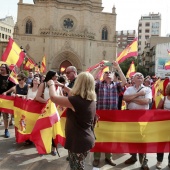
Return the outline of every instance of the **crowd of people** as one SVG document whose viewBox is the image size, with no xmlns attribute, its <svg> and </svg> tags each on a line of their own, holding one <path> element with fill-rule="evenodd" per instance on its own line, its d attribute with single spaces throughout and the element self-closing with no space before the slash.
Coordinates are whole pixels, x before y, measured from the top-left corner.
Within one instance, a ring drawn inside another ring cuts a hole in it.
<svg viewBox="0 0 170 170">
<path fill-rule="evenodd" d="M 101 81 L 98 72 L 104 69 L 104 65 L 100 65 L 90 73 L 86 72 L 77 73 L 77 69 L 73 66 L 67 67 L 64 73 L 59 75 L 57 72 L 52 70 L 48 71 L 46 75 L 36 74 L 30 71 L 28 77 L 22 72 L 17 75 L 18 84 L 16 85 L 9 80 L 10 70 L 6 64 L 2 64 L 0 67 L 0 95 L 10 95 L 22 97 L 31 100 L 36 100 L 43 103 L 46 103 L 48 99 L 61 106 L 67 107 L 65 130 L 66 141 L 64 146 L 68 151 L 68 159 L 71 170 L 81 170 L 85 169 L 85 159 L 92 148 L 94 147 L 95 143 L 94 125 L 96 121 L 96 110 L 121 110 L 122 101 L 126 101 L 126 110 L 135 110 L 139 109 L 146 110 L 151 109 L 152 105 L 152 94 L 151 87 L 158 78 L 148 76 L 144 78 L 144 77 L 141 73 L 137 72 L 130 78 L 126 78 L 117 62 L 113 61 L 114 72 L 107 71 L 103 73 L 103 78 Z M 159 109 L 163 109 L 170 110 L 170 84 L 168 84 L 166 88 L 166 97 L 160 102 Z M 5 138 L 10 138 L 9 127 L 10 121 L 11 119 L 9 114 L 5 113 L 1 113 L 3 116 L 5 132 Z M 139 153 L 139 160 L 142 169 L 147 170 L 149 169 L 148 164 L 147 154 Z M 105 163 L 116 167 L 111 153 L 105 153 Z M 94 155 L 93 166 L 98 168 L 100 161 L 101 153 L 95 152 Z M 137 154 L 131 153 L 131 157 L 125 161 L 125 164 L 134 164 L 137 160 Z M 157 162 L 156 167 L 161 170 L 161 164 L 163 160 L 163 153 L 157 153 Z M 56 156 L 56 147 L 52 138 L 52 155 Z M 31 143 L 31 141 L 26 141 L 27 143 Z M 170 167 L 170 158 L 168 166 Z"/>
</svg>

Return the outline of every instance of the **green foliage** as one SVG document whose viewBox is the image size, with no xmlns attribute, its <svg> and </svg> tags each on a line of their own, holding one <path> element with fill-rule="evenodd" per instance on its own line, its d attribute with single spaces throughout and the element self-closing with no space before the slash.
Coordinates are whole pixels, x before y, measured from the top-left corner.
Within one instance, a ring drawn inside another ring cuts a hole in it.
<svg viewBox="0 0 170 170">
<path fill-rule="evenodd" d="M 126 77 L 126 75 L 128 70 L 132 62 L 133 61 L 134 61 L 136 72 L 140 72 L 141 73 L 145 76 L 149 75 L 149 74 L 145 68 L 141 65 L 137 64 L 139 63 L 139 59 L 136 57 L 131 57 L 127 59 L 123 62 L 119 64 L 121 65 L 120 66 L 122 70 Z"/>
</svg>

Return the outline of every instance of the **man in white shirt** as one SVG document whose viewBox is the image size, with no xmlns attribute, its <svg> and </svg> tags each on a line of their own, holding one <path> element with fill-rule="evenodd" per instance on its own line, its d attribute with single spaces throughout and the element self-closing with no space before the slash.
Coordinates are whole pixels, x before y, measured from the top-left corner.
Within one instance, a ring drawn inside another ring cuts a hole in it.
<svg viewBox="0 0 170 170">
<path fill-rule="evenodd" d="M 138 72 L 134 74 L 133 79 L 134 85 L 127 88 L 125 92 L 124 93 L 123 99 L 126 101 L 127 105 L 127 109 L 130 110 L 148 110 L 149 108 L 149 103 L 151 103 L 152 99 L 152 95 L 151 88 L 147 87 L 143 85 L 144 77 L 141 73 Z M 141 164 L 141 169 L 146 170 L 148 170 L 149 169 L 147 163 L 146 154 L 139 154 L 139 160 Z M 136 153 L 134 154 L 130 154 L 132 155 L 129 159 L 125 161 L 125 164 L 134 164 L 137 160 L 137 155 Z"/>
</svg>

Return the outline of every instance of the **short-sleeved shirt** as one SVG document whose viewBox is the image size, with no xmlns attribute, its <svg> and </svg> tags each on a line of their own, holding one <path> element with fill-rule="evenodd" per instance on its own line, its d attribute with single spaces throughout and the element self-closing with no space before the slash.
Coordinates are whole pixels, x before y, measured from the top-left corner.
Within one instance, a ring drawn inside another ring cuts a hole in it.
<svg viewBox="0 0 170 170">
<path fill-rule="evenodd" d="M 96 86 L 95 88 L 97 96 L 97 110 L 113 110 L 118 109 L 118 104 L 119 94 L 118 89 L 122 89 L 118 87 L 121 87 L 120 83 L 112 82 L 109 84 L 108 84 L 104 81 L 100 82 L 99 80 L 97 83 L 96 81 Z"/>
<path fill-rule="evenodd" d="M 150 87 L 147 87 L 143 85 L 140 86 L 138 90 L 135 86 L 132 86 L 128 87 L 124 93 L 124 95 L 129 95 L 137 93 L 137 92 L 139 89 L 142 88 L 141 91 L 145 91 L 145 95 L 143 96 L 138 96 L 138 98 L 140 98 L 147 99 L 145 98 L 152 100 L 152 93 Z M 128 103 L 127 108 L 130 110 L 139 110 L 137 109 L 148 110 L 149 108 L 149 104 L 144 105 L 140 105 L 133 102 L 129 102 L 131 103 Z"/>
<path fill-rule="evenodd" d="M 68 108 L 66 113 L 67 117 L 65 127 L 66 142 L 64 147 L 72 152 L 77 153 L 81 153 L 85 152 L 89 150 L 94 147 L 95 139 L 93 129 L 93 124 L 96 111 L 96 103 L 95 101 L 91 101 L 84 99 L 79 96 L 69 96 L 68 98 L 70 102 L 73 106 L 75 110 L 75 113 L 72 109 Z"/>
<path fill-rule="evenodd" d="M 4 93 L 5 92 L 14 86 L 15 86 L 15 84 L 9 80 L 8 81 L 9 76 L 8 75 L 6 76 L 2 76 L 0 73 L 0 94 Z"/>
</svg>

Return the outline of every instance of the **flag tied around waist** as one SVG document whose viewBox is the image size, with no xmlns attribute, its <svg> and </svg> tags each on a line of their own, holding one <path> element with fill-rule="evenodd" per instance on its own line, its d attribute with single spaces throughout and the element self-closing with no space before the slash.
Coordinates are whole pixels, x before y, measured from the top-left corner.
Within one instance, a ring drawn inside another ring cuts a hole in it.
<svg viewBox="0 0 170 170">
<path fill-rule="evenodd" d="M 126 153 L 149 153 L 170 152 L 170 136 L 169 132 L 170 126 L 170 111 L 162 110 L 126 110 L 122 111 L 118 110 L 97 110 L 97 114 L 101 117 L 100 118 L 95 128 L 96 141 L 95 146 L 91 151 L 94 152 Z M 57 112 L 54 108 L 51 101 L 48 102 L 47 105 L 34 101 L 22 101 L 23 99 L 16 97 L 4 96 L 0 96 L 0 111 L 14 113 L 15 124 L 16 134 L 16 142 L 23 142 L 28 139 L 34 142 L 37 149 L 38 153 L 42 154 L 46 153 L 50 153 L 51 143 L 52 137 L 57 145 L 59 143 L 64 146 L 65 140 L 65 135 L 66 109 L 57 105 Z M 60 114 L 60 122 L 58 118 Z"/>
</svg>

